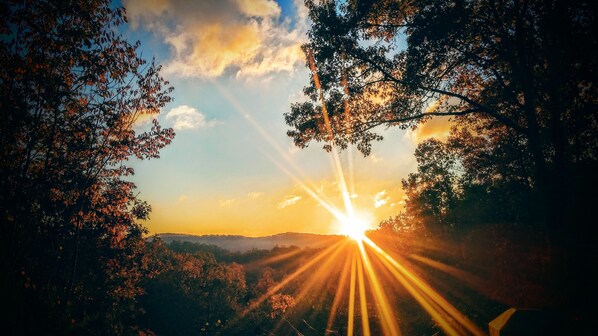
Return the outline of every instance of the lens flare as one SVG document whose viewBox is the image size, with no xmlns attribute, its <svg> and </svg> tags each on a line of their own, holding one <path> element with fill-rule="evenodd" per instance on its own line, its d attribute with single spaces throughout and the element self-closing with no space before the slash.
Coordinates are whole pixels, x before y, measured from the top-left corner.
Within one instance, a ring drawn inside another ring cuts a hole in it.
<svg viewBox="0 0 598 336">
<path fill-rule="evenodd" d="M 352 161 L 349 159 L 349 186 L 345 180 L 345 175 L 333 140 L 334 136 L 321 89 L 314 60 L 310 51 L 308 58 L 313 77 L 322 101 L 322 111 L 331 147 L 335 173 L 344 208 L 338 207 L 318 191 L 314 184 L 306 178 L 302 171 L 232 95 L 216 84 L 217 88 L 258 131 L 284 160 L 287 166 L 268 153 L 264 153 L 275 165 L 332 215 L 339 226 L 339 232 L 352 239 L 344 239 L 321 250 L 295 270 L 270 287 L 260 296 L 252 300 L 246 309 L 241 312 L 237 318 L 229 322 L 232 326 L 240 322 L 268 302 L 268 298 L 282 291 L 290 291 L 296 281 L 300 281 L 302 285 L 291 292 L 299 303 L 315 292 L 325 294 L 332 282 L 338 285 L 334 291 L 334 297 L 325 328 L 325 334 L 339 334 L 334 323 L 340 313 L 345 314 L 347 325 L 343 328 L 347 335 L 359 332 L 363 335 L 377 334 L 390 335 L 401 335 L 400 324 L 401 318 L 392 304 L 397 300 L 390 295 L 395 285 L 400 285 L 438 325 L 446 335 L 486 335 L 483 331 L 429 285 L 405 264 L 399 255 L 391 255 L 364 234 L 374 221 L 370 213 L 357 211 L 352 204 L 351 196 L 354 188 L 352 181 Z M 419 261 L 452 274 L 461 274 L 458 269 L 424 257 L 411 256 Z M 264 264 L 280 262 L 298 255 L 298 250 L 262 261 Z M 273 331 L 285 322 L 298 334 L 302 334 L 284 315 Z M 310 329 L 316 331 L 306 320 L 301 319 Z M 345 112 L 348 118 L 350 111 L 345 103 Z M 334 273 L 335 265 L 342 265 Z M 346 308 L 341 306 L 346 302 Z"/>
<path fill-rule="evenodd" d="M 353 240 L 360 241 L 364 239 L 365 233 L 368 228 L 366 221 L 356 216 L 346 216 L 341 222 L 341 233 L 353 239 Z"/>
</svg>

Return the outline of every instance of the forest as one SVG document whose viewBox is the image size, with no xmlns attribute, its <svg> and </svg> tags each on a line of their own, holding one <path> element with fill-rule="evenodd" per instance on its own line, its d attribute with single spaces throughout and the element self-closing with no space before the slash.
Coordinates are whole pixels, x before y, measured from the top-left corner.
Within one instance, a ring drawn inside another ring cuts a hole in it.
<svg viewBox="0 0 598 336">
<path fill-rule="evenodd" d="M 354 146 L 364 155 L 369 155 L 381 128 L 414 129 L 435 118 L 450 118 L 452 127 L 446 139 L 429 138 L 415 148 L 416 170 L 400 181 L 406 196 L 403 209 L 357 240 L 348 238 L 315 249 L 289 246 L 239 252 L 183 241 L 164 242 L 142 225 L 153 209 L 130 180 L 135 172 L 129 160 L 158 160 L 161 150 L 173 142 L 175 131 L 154 119 L 146 132 L 137 132 L 133 126 L 141 116 L 156 116 L 172 99 L 173 86 L 161 75 L 161 64 L 141 56 L 139 42 L 131 43 L 118 32 L 128 21 L 126 9 L 106 0 L 70 1 L 3 1 L 0 7 L 0 247 L 2 329 L 5 335 L 282 335 L 399 334 L 407 335 L 486 334 L 489 322 L 510 307 L 535 309 L 546 313 L 545 334 L 592 334 L 598 296 L 598 234 L 595 209 L 598 202 L 598 43 L 597 2 L 581 0 L 497 1 L 384 0 L 380 1 L 305 1 L 311 23 L 303 50 L 311 79 L 303 91 L 306 98 L 281 111 L 295 145 L 304 148 L 316 142 L 332 153 Z"/>
</svg>

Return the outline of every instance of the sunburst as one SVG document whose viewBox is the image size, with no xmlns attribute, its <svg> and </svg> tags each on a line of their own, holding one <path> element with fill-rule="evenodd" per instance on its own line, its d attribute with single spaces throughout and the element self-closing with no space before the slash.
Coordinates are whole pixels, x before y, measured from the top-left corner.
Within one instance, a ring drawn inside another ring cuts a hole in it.
<svg viewBox="0 0 598 336">
<path fill-rule="evenodd" d="M 340 233 L 349 237 L 357 241 L 362 241 L 365 237 L 365 233 L 369 227 L 366 220 L 355 215 L 351 216 L 349 215 L 341 220 L 340 226 Z"/>
<path fill-rule="evenodd" d="M 382 333 L 386 335 L 401 335 L 398 319 L 386 292 L 397 284 L 401 285 L 437 323 L 446 335 L 486 335 L 480 329 L 422 279 L 365 235 L 370 223 L 362 213 L 357 213 L 353 206 L 338 154 L 333 142 L 333 135 L 324 103 L 322 109 L 331 145 L 336 177 L 344 205 L 342 210 L 335 206 L 325 197 L 316 191 L 314 186 L 288 156 L 259 124 L 253 120 L 247 110 L 231 95 L 215 83 L 220 92 L 235 106 L 236 110 L 246 118 L 289 165 L 285 166 L 273 157 L 266 153 L 272 162 L 299 185 L 304 191 L 335 217 L 340 226 L 340 233 L 352 239 L 339 242 L 323 250 L 271 288 L 262 296 L 254 300 L 240 315 L 239 320 L 295 280 L 307 276 L 307 279 L 296 294 L 296 300 L 301 301 L 311 290 L 317 290 L 322 283 L 334 281 L 338 284 L 331 310 L 329 314 L 326 331 L 332 327 L 342 301 L 347 299 L 347 335 L 355 334 L 371 335 L 368 301 L 376 310 Z M 312 57 L 308 55 L 316 87 L 321 91 L 314 61 Z M 338 275 L 332 274 L 330 270 L 334 264 L 344 265 Z M 360 321 L 356 319 L 356 312 L 361 316 Z M 386 278 L 379 278 L 383 274 L 387 274 Z M 229 321 L 233 324 L 238 321 Z M 295 175 L 291 170 L 297 171 Z"/>
</svg>

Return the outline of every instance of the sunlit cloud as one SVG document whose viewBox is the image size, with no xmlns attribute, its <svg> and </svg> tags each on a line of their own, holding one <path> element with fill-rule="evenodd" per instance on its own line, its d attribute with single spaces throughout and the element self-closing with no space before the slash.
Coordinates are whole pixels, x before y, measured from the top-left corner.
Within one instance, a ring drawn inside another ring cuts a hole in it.
<svg viewBox="0 0 598 336">
<path fill-rule="evenodd" d="M 210 1 L 160 0 L 147 1 L 143 0 L 124 0 L 133 28 L 140 26 L 158 35 L 171 48 L 171 58 L 164 65 L 165 72 L 185 77 L 217 77 L 230 70 L 242 77 L 263 76 L 278 72 L 291 72 L 303 64 L 305 58 L 299 46 L 306 41 L 306 24 L 301 23 L 308 19 L 303 9 L 297 11 L 299 18 L 293 25 L 290 20 L 281 19 L 281 7 L 273 0 L 232 0 Z"/>
<path fill-rule="evenodd" d="M 386 190 L 383 190 L 379 192 L 373 197 L 374 205 L 375 208 L 378 208 L 388 203 L 388 202 L 390 198 L 387 194 Z"/>
<path fill-rule="evenodd" d="M 247 194 L 248 198 L 253 200 L 258 198 L 262 196 L 263 194 L 263 192 L 251 192 Z"/>
<path fill-rule="evenodd" d="M 211 120 L 207 120 L 206 116 L 195 108 L 186 105 L 182 105 L 172 109 L 168 112 L 166 114 L 165 118 L 173 123 L 172 126 L 175 130 L 194 129 L 198 129 L 209 128 L 220 123 L 217 121 Z"/>
<path fill-rule="evenodd" d="M 288 196 L 283 201 L 279 203 L 278 208 L 281 209 L 295 204 L 302 199 L 302 196 L 292 195 Z"/>
<path fill-rule="evenodd" d="M 445 117 L 435 117 L 420 125 L 414 130 L 409 133 L 409 136 L 413 142 L 420 143 L 429 138 L 435 138 L 440 140 L 444 140 L 448 137 L 451 127 L 455 124 L 449 118 Z"/>
<path fill-rule="evenodd" d="M 373 163 L 378 163 L 384 161 L 384 159 L 375 155 L 376 154 L 373 154 L 369 156 L 369 160 Z"/>
<path fill-rule="evenodd" d="M 272 0 L 262 0 L 264 1 L 256 0 L 236 0 L 240 10 L 245 14 L 249 16 L 261 17 L 270 16 L 277 16 L 280 14 L 281 10 L 277 3 Z"/>
<path fill-rule="evenodd" d="M 228 199 L 224 200 L 219 200 L 218 203 L 220 207 L 229 207 L 235 204 L 236 203 L 236 199 Z"/>
</svg>

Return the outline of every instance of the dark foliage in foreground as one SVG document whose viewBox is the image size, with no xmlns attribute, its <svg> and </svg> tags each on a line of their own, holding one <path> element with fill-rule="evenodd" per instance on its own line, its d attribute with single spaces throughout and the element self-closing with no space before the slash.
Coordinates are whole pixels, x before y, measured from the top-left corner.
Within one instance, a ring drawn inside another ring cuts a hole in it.
<svg viewBox="0 0 598 336">
<path fill-rule="evenodd" d="M 0 246 L 2 329 L 6 334 L 134 334 L 135 300 L 142 290 L 139 286 L 145 230 L 137 221 L 148 216 L 150 206 L 136 197 L 135 186 L 125 179 L 134 172 L 125 163 L 131 157 L 142 159 L 157 158 L 159 150 L 170 142 L 174 135 L 172 129 L 164 129 L 155 121 L 148 132 L 139 133 L 132 126 L 141 114 L 156 114 L 170 99 L 171 87 L 159 76 L 159 66 L 140 58 L 137 53 L 138 44 L 132 45 L 116 33 L 126 20 L 123 8 L 112 8 L 110 1 L 36 1 L 2 2 L 0 12 Z"/>
</svg>

